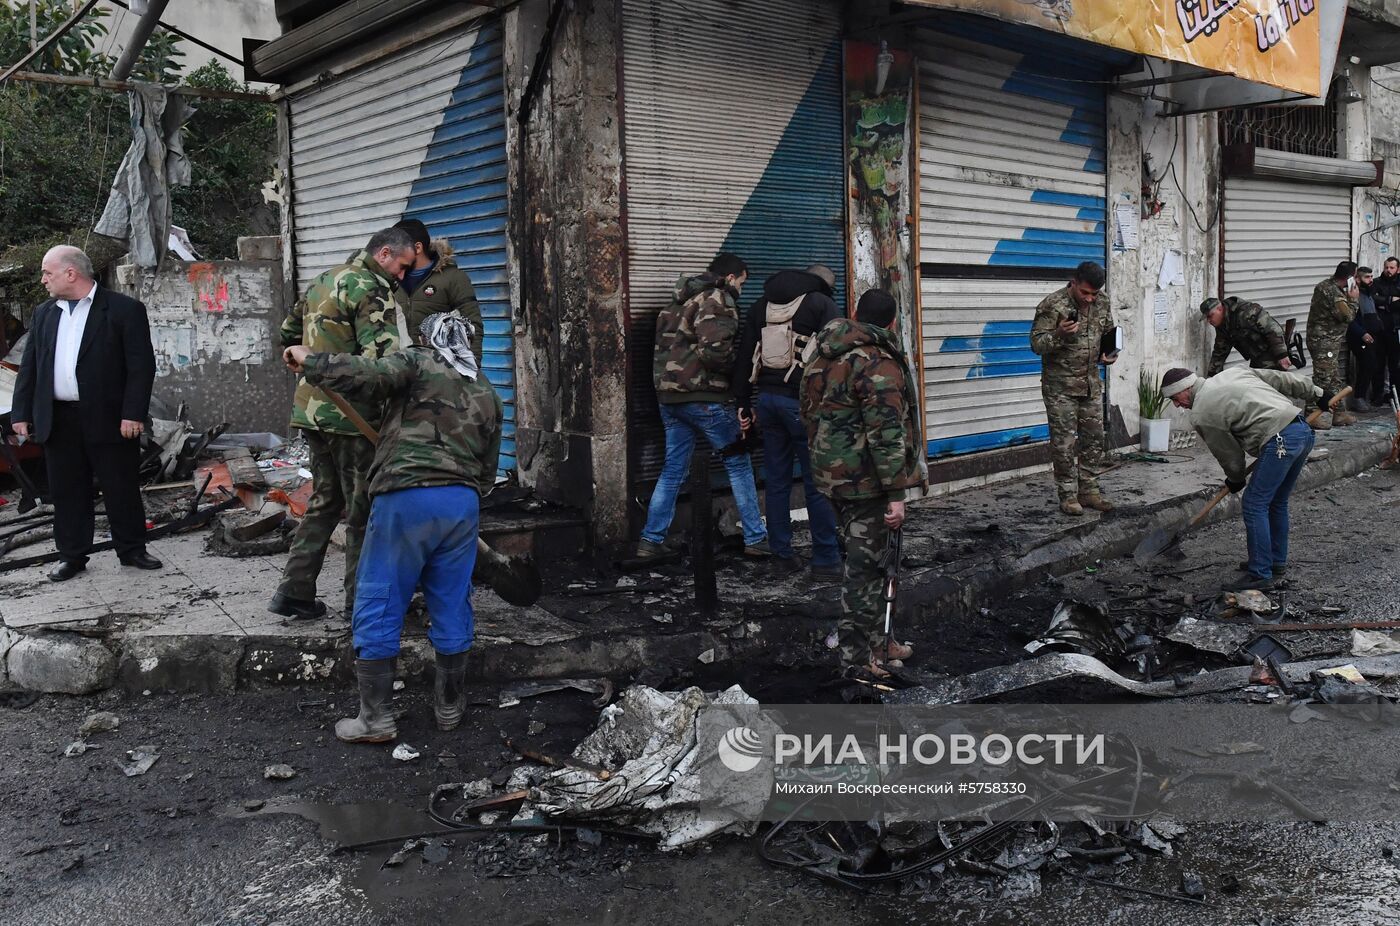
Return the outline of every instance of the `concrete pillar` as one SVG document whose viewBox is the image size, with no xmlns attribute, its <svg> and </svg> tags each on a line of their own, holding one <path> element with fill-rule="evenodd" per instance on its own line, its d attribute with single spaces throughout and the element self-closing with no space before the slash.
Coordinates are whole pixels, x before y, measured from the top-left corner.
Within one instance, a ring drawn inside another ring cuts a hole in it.
<svg viewBox="0 0 1400 926">
<path fill-rule="evenodd" d="M 509 123 L 512 229 L 511 235 L 517 388 L 517 453 L 521 483 L 546 499 L 584 508 L 591 521 L 594 542 L 603 546 L 621 543 L 627 536 L 627 383 L 624 221 L 621 208 L 622 148 L 618 82 L 619 11 L 611 0 L 580 0 L 562 20 L 555 36 L 551 63 L 523 132 L 516 115 L 547 25 L 549 4 L 543 0 L 527 0 L 507 18 L 505 57 L 510 114 Z"/>
</svg>

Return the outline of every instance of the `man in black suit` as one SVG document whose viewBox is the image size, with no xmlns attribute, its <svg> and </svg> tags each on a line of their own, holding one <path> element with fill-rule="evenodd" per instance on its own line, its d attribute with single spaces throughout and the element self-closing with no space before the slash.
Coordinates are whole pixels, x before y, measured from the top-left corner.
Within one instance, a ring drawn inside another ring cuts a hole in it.
<svg viewBox="0 0 1400 926">
<path fill-rule="evenodd" d="M 96 284 L 90 258 L 75 246 L 51 248 L 42 261 L 42 281 L 52 298 L 35 310 L 14 393 L 12 413 L 13 431 L 44 446 L 51 495 L 55 510 L 55 543 L 62 560 L 48 575 L 54 581 L 66 581 L 83 571 L 93 544 L 94 522 L 93 477 L 100 486 L 114 543 L 122 565 L 155 570 L 163 564 L 145 551 L 145 518 L 139 484 L 139 438 L 146 418 L 156 369 L 145 305 Z"/>
</svg>

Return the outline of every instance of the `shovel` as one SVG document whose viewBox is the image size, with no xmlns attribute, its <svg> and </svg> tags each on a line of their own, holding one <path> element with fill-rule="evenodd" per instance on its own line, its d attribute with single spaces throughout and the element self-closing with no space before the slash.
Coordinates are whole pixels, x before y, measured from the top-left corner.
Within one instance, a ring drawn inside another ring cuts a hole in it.
<svg viewBox="0 0 1400 926">
<path fill-rule="evenodd" d="M 1138 545 L 1133 554 L 1135 561 L 1142 566 L 1178 543 L 1182 535 L 1202 523 L 1212 510 L 1230 494 L 1228 487 L 1222 487 L 1195 516 L 1185 523 L 1174 528 L 1159 528 L 1151 533 Z M 1333 408 L 1353 391 L 1349 385 L 1335 395 L 1329 408 Z M 1318 409 L 1308 416 L 1307 423 L 1312 427 L 1322 415 L 1322 410 Z M 1246 471 L 1246 475 L 1252 473 L 1257 464 L 1257 459 Z"/>
<path fill-rule="evenodd" d="M 478 537 L 477 544 L 476 577 L 510 604 L 525 607 L 535 604 L 542 595 L 542 577 L 531 556 L 508 557 L 496 551 Z M 372 444 L 378 445 L 379 435 L 348 401 L 332 390 L 322 386 L 321 391 Z"/>
</svg>

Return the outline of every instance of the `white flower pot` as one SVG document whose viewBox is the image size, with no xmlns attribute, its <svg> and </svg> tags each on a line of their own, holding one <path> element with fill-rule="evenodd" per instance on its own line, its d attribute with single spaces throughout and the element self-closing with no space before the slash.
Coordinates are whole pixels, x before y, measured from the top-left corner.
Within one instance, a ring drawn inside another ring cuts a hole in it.
<svg viewBox="0 0 1400 926">
<path fill-rule="evenodd" d="M 1164 453 L 1169 450 L 1171 425 L 1170 419 L 1144 419 L 1140 420 L 1141 431 L 1140 436 L 1142 451 L 1152 453 Z"/>
</svg>

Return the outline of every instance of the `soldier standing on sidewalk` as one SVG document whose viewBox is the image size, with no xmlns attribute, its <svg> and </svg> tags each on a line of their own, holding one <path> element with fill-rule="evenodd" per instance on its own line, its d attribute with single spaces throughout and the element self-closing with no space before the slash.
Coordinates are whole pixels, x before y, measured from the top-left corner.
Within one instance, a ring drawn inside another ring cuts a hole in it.
<svg viewBox="0 0 1400 926">
<path fill-rule="evenodd" d="M 904 523 L 906 490 L 928 485 L 916 416 L 917 403 L 911 370 L 892 328 L 897 314 L 894 297 L 882 290 L 871 290 L 859 299 L 854 319 L 836 318 L 819 331 L 817 352 L 804 373 L 802 384 L 802 414 L 807 430 L 812 466 L 818 488 L 832 501 L 845 539 L 847 555 L 839 632 L 842 660 L 848 665 L 863 665 L 877 676 L 912 654 L 912 648 L 883 635 L 883 575 L 879 565 L 891 532 Z"/>
<path fill-rule="evenodd" d="M 1340 368 L 1340 362 L 1345 346 L 1345 334 L 1350 323 L 1357 313 L 1359 292 L 1354 277 L 1358 265 L 1354 262 L 1345 260 L 1339 263 L 1333 276 L 1317 284 L 1313 291 L 1307 325 L 1307 343 L 1314 365 L 1313 381 L 1329 393 L 1338 394 L 1345 385 Z M 1324 431 L 1332 426 L 1346 426 L 1356 423 L 1356 418 L 1340 408 L 1331 414 L 1331 424 L 1318 428 Z"/>
<path fill-rule="evenodd" d="M 1054 475 L 1062 512 L 1079 517 L 1086 506 L 1104 513 L 1114 509 L 1102 496 L 1095 469 L 1102 463 L 1105 442 L 1099 365 L 1116 362 L 1116 355 L 1101 354 L 1101 336 L 1114 327 L 1109 302 L 1102 290 L 1107 279 L 1104 267 L 1087 260 L 1076 267 L 1067 286 L 1046 297 L 1037 307 L 1030 337 L 1031 349 L 1042 358 L 1042 394 L 1046 406 Z"/>
<path fill-rule="evenodd" d="M 302 378 L 297 385 L 291 427 L 302 431 L 309 445 L 314 493 L 294 537 L 281 584 L 268 605 L 269 611 L 298 619 L 323 616 L 327 607 L 316 599 L 316 584 L 332 534 L 343 513 L 346 519 L 345 613 L 353 613 L 356 575 L 364 529 L 369 515 L 367 477 L 375 448 L 319 390 Z M 380 231 L 346 264 L 327 271 L 315 279 L 280 327 L 281 348 L 301 345 L 316 353 L 356 354 L 378 359 L 400 347 L 392 288 L 414 261 L 413 240 L 406 231 L 390 228 Z M 379 426 L 381 410 L 376 403 L 360 403 L 355 407 L 374 428 Z"/>
</svg>

